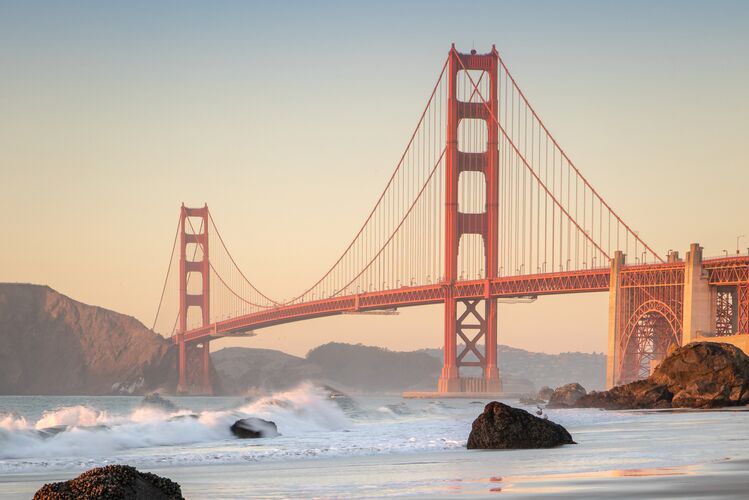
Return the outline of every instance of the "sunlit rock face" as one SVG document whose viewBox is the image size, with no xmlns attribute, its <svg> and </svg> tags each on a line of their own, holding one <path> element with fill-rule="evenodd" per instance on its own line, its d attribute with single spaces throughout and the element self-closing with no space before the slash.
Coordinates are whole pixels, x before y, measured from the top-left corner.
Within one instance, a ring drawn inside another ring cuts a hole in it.
<svg viewBox="0 0 749 500">
<path fill-rule="evenodd" d="M 558 408 L 573 407 L 581 397 L 587 394 L 587 390 L 578 383 L 569 383 L 555 389 L 550 395 L 548 405 L 549 408 Z"/>
<path fill-rule="evenodd" d="M 597 407 L 611 409 L 663 408 L 710 408 L 743 405 L 749 404 L 749 357 L 740 349 L 730 344 L 707 342 L 695 342 L 677 349 L 664 359 L 649 378 L 613 388 L 609 391 L 593 392 L 579 399 L 575 406 L 580 407 Z"/>
</svg>

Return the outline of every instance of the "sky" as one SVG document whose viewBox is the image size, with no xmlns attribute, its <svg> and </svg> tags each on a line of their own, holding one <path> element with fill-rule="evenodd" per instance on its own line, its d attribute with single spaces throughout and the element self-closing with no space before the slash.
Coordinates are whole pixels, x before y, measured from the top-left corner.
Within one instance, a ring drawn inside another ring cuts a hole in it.
<svg viewBox="0 0 749 500">
<path fill-rule="evenodd" d="M 494 44 L 557 141 L 611 206 L 661 255 L 699 241 L 708 256 L 735 251 L 738 234 L 743 253 L 749 246 L 749 164 L 746 139 L 749 132 L 749 3 L 721 1 L 335 2 L 4 2 L 0 2 L 0 209 L 4 224 L 0 240 L 0 281 L 46 284 L 78 300 L 133 315 L 149 326 L 156 310 L 180 206 L 207 203 L 239 265 L 270 296 L 291 297 L 317 279 L 339 255 L 370 210 L 399 157 L 453 41 L 459 50 L 486 52 Z M 403 351 L 442 345 L 441 307 L 403 309 L 398 316 L 343 316 L 269 328 L 251 339 L 213 341 L 213 349 L 231 345 L 274 348 L 301 355 L 323 342 L 359 342 Z M 500 304 L 499 343 L 537 351 L 606 351 L 607 294 L 544 297 L 531 304 Z"/>
</svg>

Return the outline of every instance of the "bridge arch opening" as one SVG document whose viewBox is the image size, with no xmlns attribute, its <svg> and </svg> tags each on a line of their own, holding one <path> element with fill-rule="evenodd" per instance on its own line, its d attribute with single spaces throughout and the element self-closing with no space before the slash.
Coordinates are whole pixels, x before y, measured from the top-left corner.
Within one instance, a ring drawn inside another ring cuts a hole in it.
<svg viewBox="0 0 749 500">
<path fill-rule="evenodd" d="M 627 383 L 648 377 L 651 373 L 653 368 L 665 357 L 671 345 L 681 346 L 681 323 L 676 315 L 667 305 L 659 301 L 651 300 L 641 305 L 633 314 L 628 323 L 621 343 L 620 368 L 619 383 Z"/>
</svg>

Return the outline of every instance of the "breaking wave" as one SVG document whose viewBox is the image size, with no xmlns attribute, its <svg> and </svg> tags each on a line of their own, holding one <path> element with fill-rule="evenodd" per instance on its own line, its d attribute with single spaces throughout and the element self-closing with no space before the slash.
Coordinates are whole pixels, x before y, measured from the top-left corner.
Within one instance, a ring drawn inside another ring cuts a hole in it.
<svg viewBox="0 0 749 500">
<path fill-rule="evenodd" d="M 350 424 L 345 415 L 323 390 L 310 384 L 304 384 L 294 389 L 255 400 L 234 409 L 194 413 L 189 410 L 170 411 L 150 406 L 142 406 L 125 415 L 115 415 L 86 406 L 72 406 L 46 411 L 36 423 L 12 414 L 0 414 L 0 460 L 63 457 L 107 456 L 126 450 L 138 448 L 195 444 L 234 439 L 229 427 L 238 419 L 252 416 L 274 421 L 283 436 L 296 436 L 312 432 L 339 430 Z"/>
</svg>

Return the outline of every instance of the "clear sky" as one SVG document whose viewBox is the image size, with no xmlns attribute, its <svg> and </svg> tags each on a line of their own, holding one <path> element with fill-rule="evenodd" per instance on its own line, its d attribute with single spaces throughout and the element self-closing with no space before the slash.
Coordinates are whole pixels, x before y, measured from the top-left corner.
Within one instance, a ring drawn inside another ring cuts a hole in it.
<svg viewBox="0 0 749 500">
<path fill-rule="evenodd" d="M 749 247 L 749 2 L 634 1 L 500 2 L 72 2 L 1 1 L 0 18 L 0 280 L 47 284 L 77 299 L 133 315 L 150 325 L 157 303 L 180 204 L 209 205 L 231 250 L 252 280 L 273 296 L 291 297 L 323 273 L 352 237 L 380 192 L 408 138 L 451 45 L 485 52 L 494 43 L 554 136 L 612 207 L 661 253 L 700 242 L 709 256 L 735 250 L 737 234 L 747 234 L 740 247 Z M 277 348 L 298 354 L 326 341 L 364 342 L 400 350 L 441 345 L 442 314 L 438 307 L 404 310 L 399 317 L 338 317 L 273 328 L 252 339 L 215 342 Z M 500 342 L 537 351 L 605 351 L 607 294 L 540 299 L 534 304 L 500 306 Z"/>
</svg>

